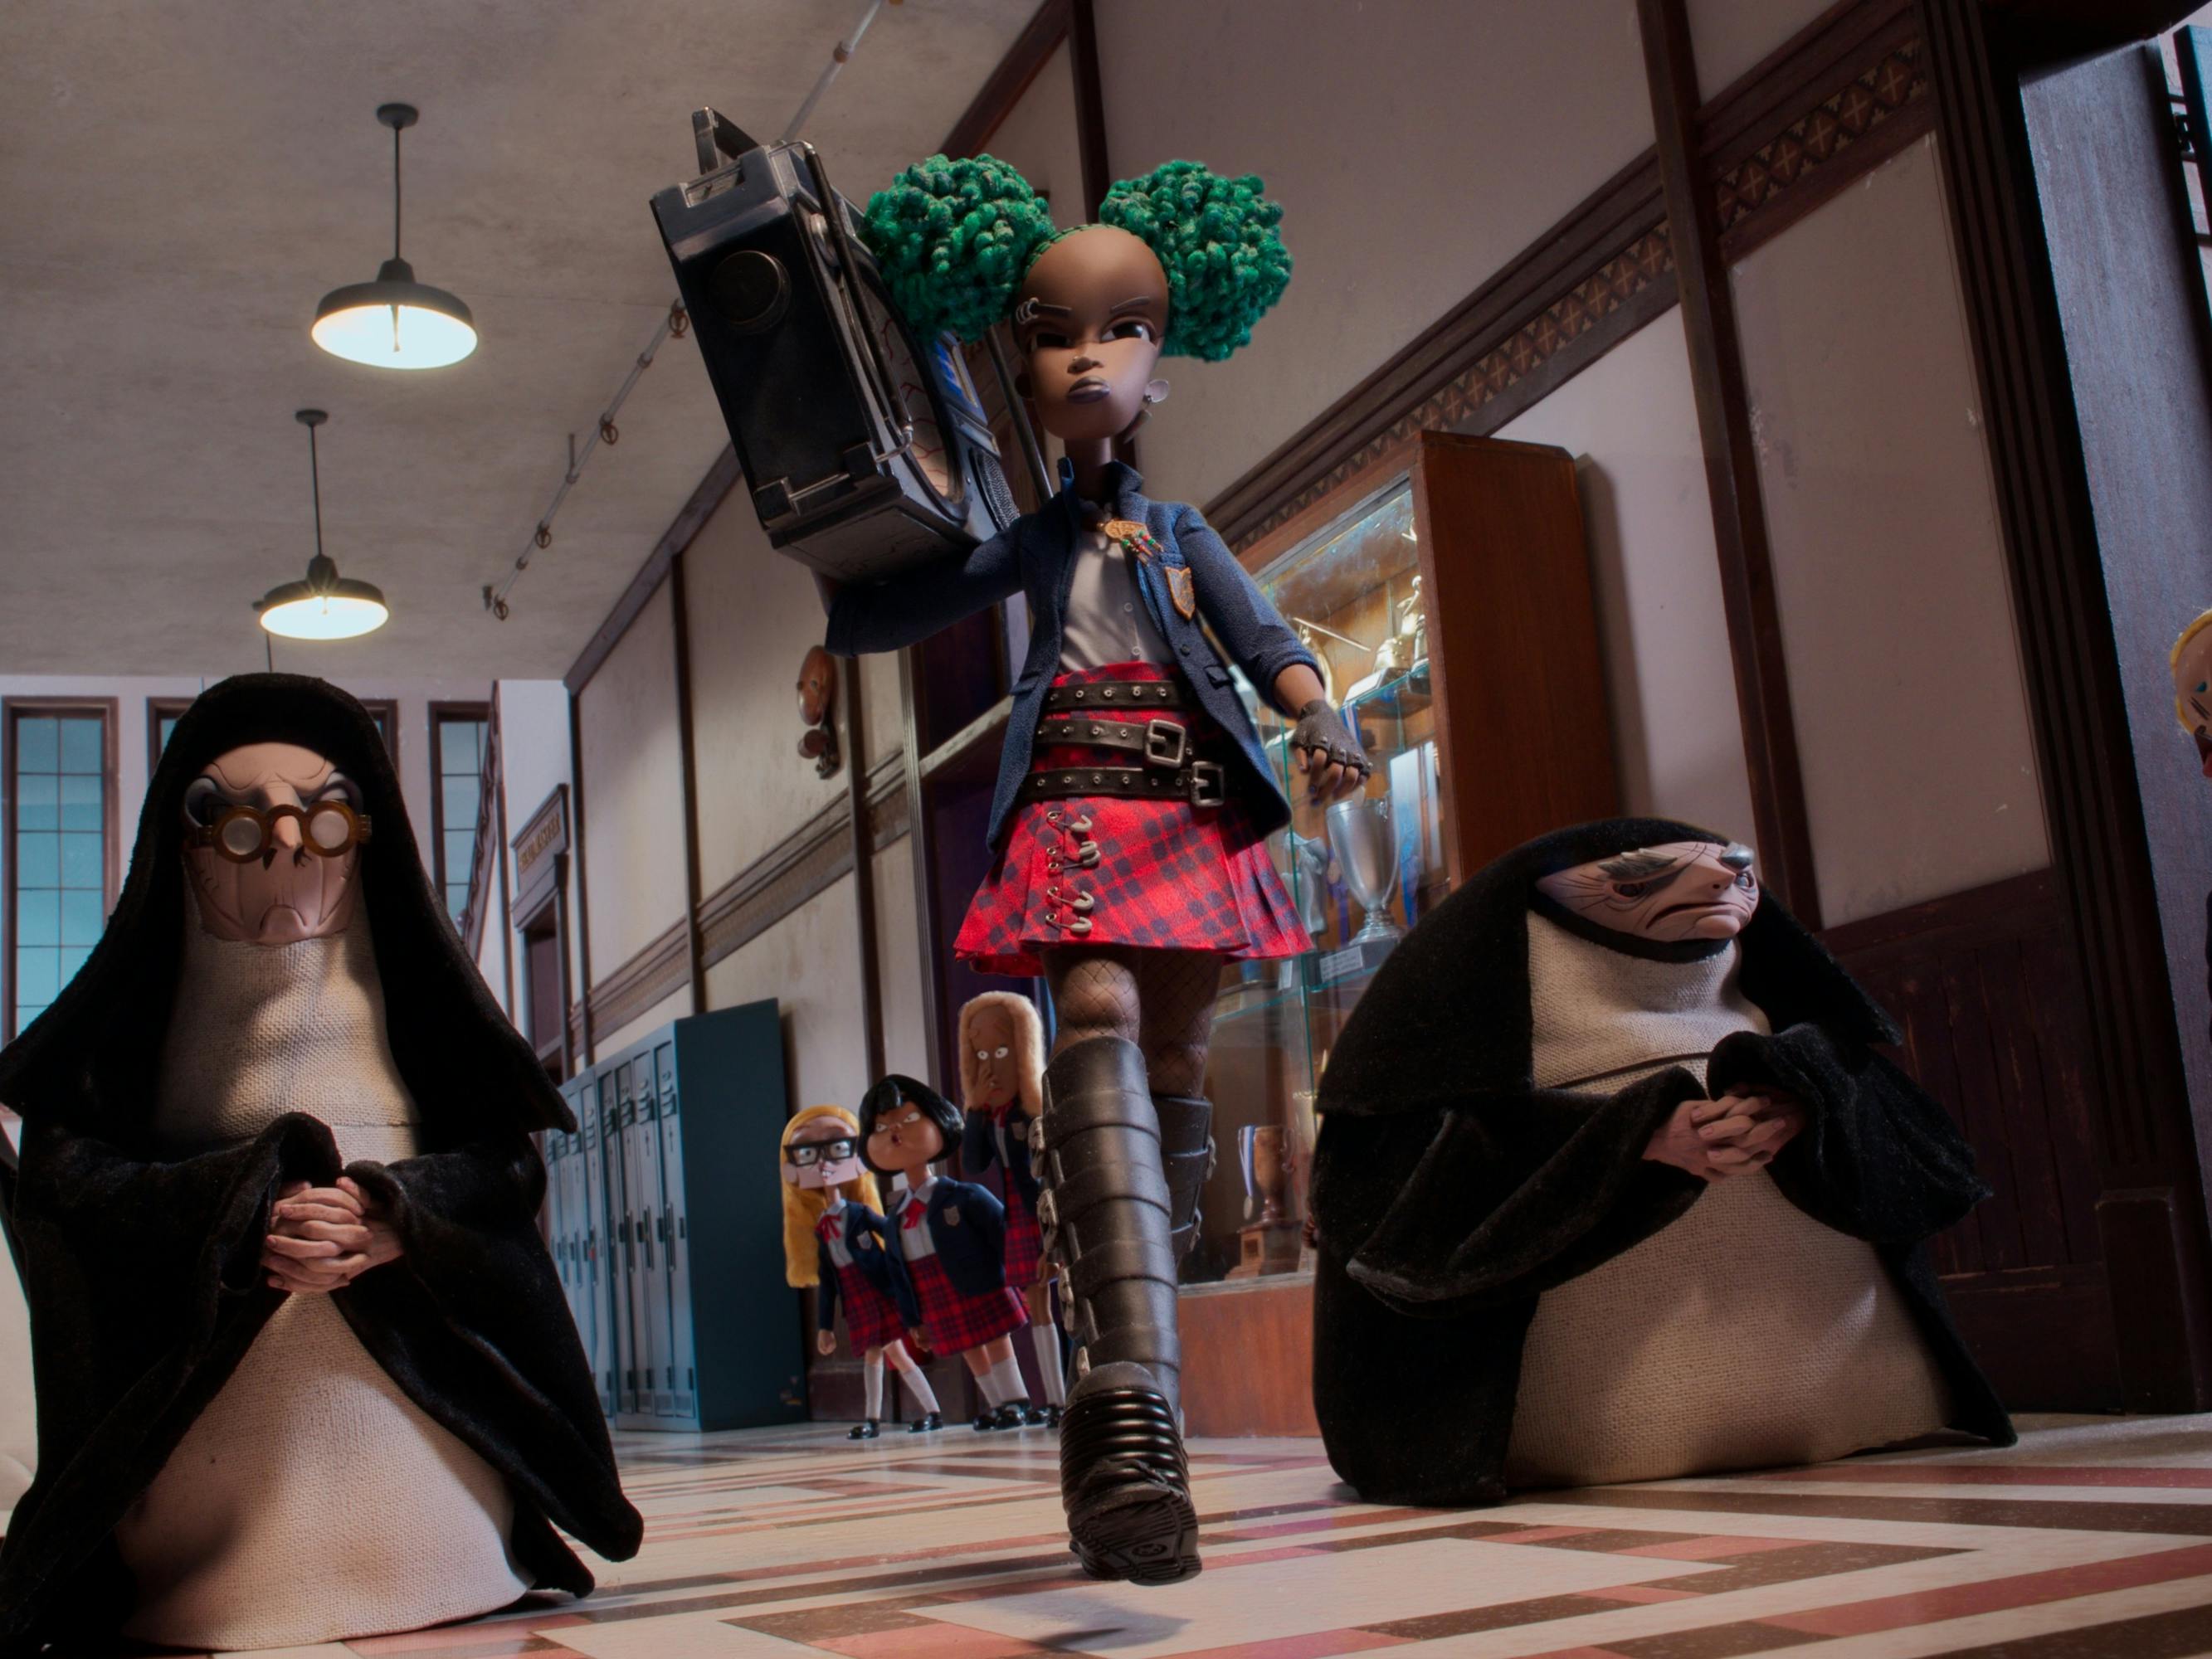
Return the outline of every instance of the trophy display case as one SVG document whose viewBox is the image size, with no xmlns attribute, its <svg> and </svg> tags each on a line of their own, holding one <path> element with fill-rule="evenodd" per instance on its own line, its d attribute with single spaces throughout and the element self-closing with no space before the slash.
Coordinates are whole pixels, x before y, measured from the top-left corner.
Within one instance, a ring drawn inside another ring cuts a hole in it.
<svg viewBox="0 0 2212 1659">
<path fill-rule="evenodd" d="M 1239 554 L 1264 592 L 1322 662 L 1326 690 L 1358 732 L 1374 766 L 1364 793 L 1324 807 L 1306 799 L 1288 747 L 1289 722 L 1249 684 L 1240 684 L 1294 812 L 1268 845 L 1314 943 L 1302 957 L 1224 965 L 1216 1010 L 1208 1080 L 1219 1156 L 1205 1197 L 1203 1236 L 1183 1272 L 1190 1290 L 1230 1291 L 1257 1279 L 1289 1290 L 1311 1260 L 1303 1231 L 1319 1081 L 1338 1034 L 1398 941 L 1465 876 L 1532 836 L 1619 811 L 1601 659 L 1574 460 L 1560 449 L 1458 434 L 1424 434 Z"/>
</svg>

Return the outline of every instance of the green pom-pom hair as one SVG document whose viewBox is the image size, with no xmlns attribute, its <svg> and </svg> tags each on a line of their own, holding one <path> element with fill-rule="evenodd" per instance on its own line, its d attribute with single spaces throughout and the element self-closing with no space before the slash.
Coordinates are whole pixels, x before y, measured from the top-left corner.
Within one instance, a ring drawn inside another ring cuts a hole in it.
<svg viewBox="0 0 2212 1659">
<path fill-rule="evenodd" d="M 946 330 L 971 343 L 1009 314 L 1029 268 L 1047 246 L 1070 233 L 1055 230 L 1045 205 L 1014 167 L 987 155 L 952 161 L 939 155 L 907 169 L 869 202 L 860 234 L 878 262 L 891 298 L 909 323 L 927 337 Z M 1101 207 L 1101 222 L 1137 234 L 1158 257 L 1169 283 L 1170 319 L 1163 352 L 1219 362 L 1249 342 L 1252 326 L 1282 295 L 1291 262 L 1277 231 L 1282 209 L 1265 198 L 1257 176 L 1225 179 L 1195 161 L 1176 161 L 1112 186 Z"/>
<path fill-rule="evenodd" d="M 908 321 L 927 338 L 948 330 L 964 342 L 976 341 L 1011 311 L 1019 285 L 1037 253 L 1056 236 L 1048 210 L 1015 168 L 987 155 L 953 161 L 939 154 L 902 171 L 890 185 L 870 198 L 860 234 L 877 261 L 890 297 Z"/>
<path fill-rule="evenodd" d="M 1262 181 L 1255 175 L 1225 179 L 1197 162 L 1175 160 L 1145 176 L 1112 185 L 1101 207 L 1101 222 L 1128 231 L 1147 242 L 1167 275 L 1170 294 L 1169 326 L 1163 353 L 1218 362 L 1249 342 L 1252 326 L 1280 297 L 1289 279 L 1291 261 L 1277 230 L 1283 210 L 1264 197 Z"/>
</svg>

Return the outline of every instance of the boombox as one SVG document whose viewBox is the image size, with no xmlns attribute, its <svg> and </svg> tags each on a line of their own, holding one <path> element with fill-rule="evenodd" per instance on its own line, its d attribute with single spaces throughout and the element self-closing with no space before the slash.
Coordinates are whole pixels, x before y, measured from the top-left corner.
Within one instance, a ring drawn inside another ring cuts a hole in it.
<svg viewBox="0 0 2212 1659">
<path fill-rule="evenodd" d="M 798 143 L 757 143 L 713 110 L 693 116 L 701 175 L 655 195 L 653 209 L 757 513 L 774 546 L 837 580 L 876 580 L 989 538 L 1018 515 L 992 433 L 955 340 L 917 341 L 890 303 L 873 259 L 854 233 L 858 216 L 832 189 L 813 146 Z"/>
</svg>

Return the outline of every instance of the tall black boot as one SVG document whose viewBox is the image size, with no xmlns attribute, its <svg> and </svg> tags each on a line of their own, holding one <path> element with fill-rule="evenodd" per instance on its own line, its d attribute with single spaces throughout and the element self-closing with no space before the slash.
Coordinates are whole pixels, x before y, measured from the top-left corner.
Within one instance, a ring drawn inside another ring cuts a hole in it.
<svg viewBox="0 0 2212 1659">
<path fill-rule="evenodd" d="M 1127 1039 L 1100 1037 L 1083 1041 L 1054 1057 L 1048 1067 L 1044 1107 L 1032 1133 L 1044 1192 L 1039 1207 L 1048 1249 L 1065 1269 L 1076 1371 L 1060 1430 L 1061 1487 L 1073 1551 L 1091 1576 L 1151 1584 L 1176 1582 L 1198 1572 L 1197 1523 L 1178 1421 L 1180 1354 L 1170 1197 L 1142 1051 Z"/>
<path fill-rule="evenodd" d="M 1203 1188 L 1213 1171 L 1215 1151 L 1210 1131 L 1213 1103 L 1202 1097 L 1155 1094 L 1152 1100 L 1159 1126 L 1163 1164 L 1170 1198 L 1170 1219 L 1174 1254 L 1178 1265 L 1187 1259 L 1197 1239 L 1201 1221 L 1200 1201 Z"/>
</svg>

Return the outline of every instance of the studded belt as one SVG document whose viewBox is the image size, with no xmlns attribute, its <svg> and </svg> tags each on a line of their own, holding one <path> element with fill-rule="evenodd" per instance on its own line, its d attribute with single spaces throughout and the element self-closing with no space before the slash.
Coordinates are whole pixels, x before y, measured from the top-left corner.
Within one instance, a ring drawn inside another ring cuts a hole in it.
<svg viewBox="0 0 2212 1659">
<path fill-rule="evenodd" d="M 1195 707 L 1182 684 L 1176 679 L 1152 681 L 1094 681 L 1050 688 L 1042 704 L 1048 713 L 1108 709 L 1185 709 Z"/>
<path fill-rule="evenodd" d="M 1109 718 L 1087 719 L 1080 716 L 1054 716 L 1041 720 L 1035 738 L 1036 745 L 1077 745 L 1098 747 L 1141 754 L 1148 768 L 1179 769 L 1191 758 L 1192 735 L 1188 728 L 1177 721 L 1158 718 L 1140 721 Z"/>
<path fill-rule="evenodd" d="M 1074 768 L 1034 771 L 1024 778 L 1017 797 L 1019 802 L 1088 797 L 1167 799 L 1183 797 L 1195 808 L 1219 807 L 1226 803 L 1224 768 L 1216 762 L 1195 761 L 1176 768 Z"/>
</svg>

